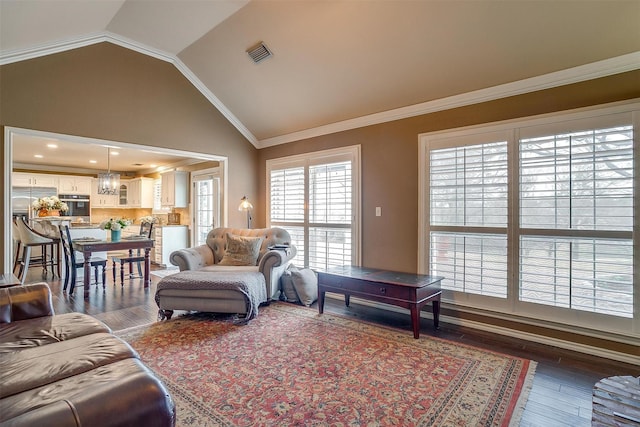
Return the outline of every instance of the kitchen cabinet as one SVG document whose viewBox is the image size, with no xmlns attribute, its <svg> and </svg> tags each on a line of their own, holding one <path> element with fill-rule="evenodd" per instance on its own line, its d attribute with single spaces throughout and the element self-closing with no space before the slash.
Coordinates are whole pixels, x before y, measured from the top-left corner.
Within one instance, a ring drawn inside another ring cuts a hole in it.
<svg viewBox="0 0 640 427">
<path fill-rule="evenodd" d="M 188 204 L 188 172 L 178 171 L 172 171 L 161 174 L 161 205 L 165 207 L 187 208 Z"/>
<path fill-rule="evenodd" d="M 90 195 L 92 187 L 92 180 L 90 177 L 68 176 L 59 176 L 58 181 L 58 194 L 69 194 Z"/>
<path fill-rule="evenodd" d="M 133 179 L 128 182 L 127 205 L 128 207 L 139 208 L 153 208 L 153 178 L 146 178 L 142 177 Z"/>
<path fill-rule="evenodd" d="M 16 172 L 12 174 L 12 186 L 27 187 L 58 187 L 58 175 L 42 174 L 37 174 Z"/>
<path fill-rule="evenodd" d="M 188 242 L 188 227 L 185 225 L 176 225 L 174 226 L 154 226 L 152 233 L 154 240 L 154 246 L 151 250 L 151 262 L 164 267 L 168 267 L 172 266 L 169 259 L 171 253 L 176 250 L 189 247 Z"/>
<path fill-rule="evenodd" d="M 91 190 L 91 208 L 111 208 L 118 207 L 118 195 L 112 195 L 98 194 L 97 190 L 98 188 L 98 179 L 92 179 Z"/>
</svg>

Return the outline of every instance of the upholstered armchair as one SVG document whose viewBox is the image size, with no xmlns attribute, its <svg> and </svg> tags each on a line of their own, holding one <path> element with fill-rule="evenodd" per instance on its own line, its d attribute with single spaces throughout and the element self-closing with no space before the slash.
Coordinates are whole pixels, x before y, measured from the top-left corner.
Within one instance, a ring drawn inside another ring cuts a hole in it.
<svg viewBox="0 0 640 427">
<path fill-rule="evenodd" d="M 280 292 L 280 279 L 289 264 L 296 254 L 296 250 L 287 231 L 281 228 L 274 227 L 261 229 L 217 228 L 210 231 L 206 240 L 206 244 L 191 248 L 174 251 L 170 256 L 170 262 L 179 267 L 180 271 L 190 270 L 209 271 L 259 271 L 264 275 L 267 289 L 267 297 L 278 300 Z M 231 265 L 223 260 L 230 245 L 229 236 L 233 239 L 237 237 L 244 238 L 261 238 L 256 264 L 248 265 Z"/>
</svg>

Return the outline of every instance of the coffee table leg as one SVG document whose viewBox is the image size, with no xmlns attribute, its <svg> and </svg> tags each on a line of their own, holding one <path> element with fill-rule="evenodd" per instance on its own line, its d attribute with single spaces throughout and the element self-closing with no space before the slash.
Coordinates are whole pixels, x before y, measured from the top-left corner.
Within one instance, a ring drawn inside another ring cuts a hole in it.
<svg viewBox="0 0 640 427">
<path fill-rule="evenodd" d="M 434 329 L 439 329 L 439 324 L 440 304 L 440 300 L 438 299 L 432 301 L 433 309 L 433 311 Z"/>
<path fill-rule="evenodd" d="M 420 325 L 420 310 L 417 304 L 412 304 L 410 309 L 411 315 L 411 319 L 414 337 L 415 339 L 419 339 Z"/>
<path fill-rule="evenodd" d="M 319 314 L 321 314 L 323 313 L 325 298 L 325 291 L 320 289 L 318 291 L 318 306 Z"/>
</svg>

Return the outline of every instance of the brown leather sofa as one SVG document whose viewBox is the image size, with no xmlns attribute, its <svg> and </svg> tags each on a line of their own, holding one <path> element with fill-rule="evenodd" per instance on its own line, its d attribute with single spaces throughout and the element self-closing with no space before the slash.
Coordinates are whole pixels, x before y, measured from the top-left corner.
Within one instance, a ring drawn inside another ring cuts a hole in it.
<svg viewBox="0 0 640 427">
<path fill-rule="evenodd" d="M 88 315 L 77 313 L 54 315 L 50 291 L 46 283 L 0 289 L 0 426 L 175 426 L 175 405 L 164 386 L 139 359 L 137 353 L 125 342 L 113 335 L 106 325 Z"/>
</svg>

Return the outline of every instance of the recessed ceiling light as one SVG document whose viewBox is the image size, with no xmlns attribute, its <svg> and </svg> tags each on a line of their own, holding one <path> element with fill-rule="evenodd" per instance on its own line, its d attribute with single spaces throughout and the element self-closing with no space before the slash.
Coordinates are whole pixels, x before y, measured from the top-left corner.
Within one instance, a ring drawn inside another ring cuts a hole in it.
<svg viewBox="0 0 640 427">
<path fill-rule="evenodd" d="M 48 146 L 46 147 L 51 148 L 58 148 L 58 145 L 53 143 L 50 143 L 46 145 Z"/>
<path fill-rule="evenodd" d="M 34 157 L 37 158 L 43 158 L 44 156 L 40 154 L 35 154 Z"/>
<path fill-rule="evenodd" d="M 95 164 L 98 162 L 95 160 L 89 160 L 90 163 Z"/>
<path fill-rule="evenodd" d="M 120 154 L 119 152 L 115 151 L 111 151 L 110 154 L 115 156 Z"/>
</svg>

